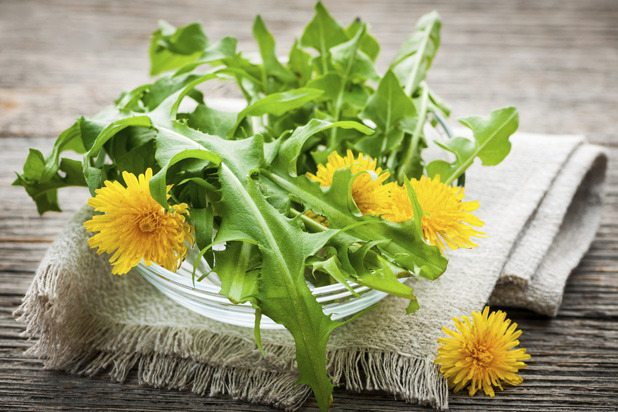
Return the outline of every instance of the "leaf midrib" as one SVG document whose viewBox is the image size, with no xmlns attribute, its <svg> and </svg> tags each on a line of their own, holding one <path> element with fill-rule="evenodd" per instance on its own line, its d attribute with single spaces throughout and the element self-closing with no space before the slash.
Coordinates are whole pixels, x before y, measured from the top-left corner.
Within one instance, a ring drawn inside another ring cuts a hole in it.
<svg viewBox="0 0 618 412">
<path fill-rule="evenodd" d="M 241 196 L 246 200 L 245 204 L 250 206 L 260 225 L 263 233 L 266 235 L 271 251 L 273 251 L 278 265 L 286 275 L 284 277 L 286 284 L 286 289 L 293 302 L 299 302 L 303 300 L 298 295 L 293 282 L 293 278 L 285 261 L 279 250 L 277 243 L 272 233 L 268 230 L 268 226 L 266 222 L 263 218 L 257 206 L 240 181 L 223 161 L 221 165 L 222 170 L 226 170 L 232 180 L 240 189 Z M 309 350 L 305 350 L 307 357 L 313 365 L 310 372 L 314 375 L 313 381 L 320 385 L 319 392 L 323 395 L 330 392 L 322 386 L 323 381 L 319 375 L 315 374 L 315 371 L 323 370 L 324 366 L 317 363 Z M 208 150 L 210 149 L 196 141 L 168 127 L 155 125 L 155 127 L 165 130 Z M 303 338 L 301 343 L 307 348 L 312 346 L 310 343 L 313 339 L 307 339 L 307 334 L 301 323 L 298 324 L 302 326 L 299 329 Z M 305 305 L 301 304 L 294 306 L 299 306 L 304 314 L 304 318 L 299 320 L 311 319 Z"/>
<path fill-rule="evenodd" d="M 420 57 L 417 59 L 409 77 L 405 87 L 405 91 L 406 95 L 411 95 L 414 90 L 412 90 L 413 85 L 419 69 L 424 59 L 427 45 L 430 36 L 435 24 L 434 20 L 431 25 L 427 26 L 423 33 L 424 36 L 421 45 L 415 54 Z"/>
<path fill-rule="evenodd" d="M 277 264 L 285 276 L 283 276 L 288 294 L 295 307 L 299 309 L 295 313 L 302 311 L 303 316 L 296 316 L 301 321 L 312 318 L 308 312 L 306 305 L 300 303 L 302 299 L 297 292 L 292 275 L 287 265 L 273 234 L 269 229 L 269 227 L 252 198 L 240 181 L 222 161 L 221 169 L 227 173 L 237 187 L 238 192 L 244 198 L 246 206 L 250 207 L 257 221 L 262 232 L 268 240 L 268 245 L 276 258 Z M 323 369 L 325 365 L 320 365 L 314 357 L 309 355 L 312 351 L 304 350 L 313 366 L 311 370 L 315 377 L 314 381 L 320 385 L 320 392 L 324 394 L 329 392 L 321 385 L 322 380 L 315 372 Z M 307 336 L 306 328 L 302 327 L 302 323 L 299 323 L 299 329 L 303 338 L 303 345 L 307 348 L 312 347 L 311 342 L 317 340 Z"/>
</svg>

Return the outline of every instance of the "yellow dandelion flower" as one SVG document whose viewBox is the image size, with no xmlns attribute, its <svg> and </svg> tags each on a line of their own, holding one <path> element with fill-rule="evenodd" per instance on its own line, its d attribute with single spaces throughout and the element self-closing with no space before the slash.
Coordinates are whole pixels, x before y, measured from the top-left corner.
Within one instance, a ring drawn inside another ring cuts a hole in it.
<svg viewBox="0 0 618 412">
<path fill-rule="evenodd" d="M 352 173 L 354 174 L 365 171 L 370 173 L 363 173 L 356 177 L 352 185 L 352 196 L 358 208 L 362 214 L 368 214 L 379 215 L 383 213 L 388 202 L 388 188 L 383 183 L 390 175 L 389 171 L 384 171 L 379 167 L 377 167 L 377 160 L 373 159 L 369 156 L 365 156 L 361 153 L 355 158 L 352 151 L 348 150 L 346 157 L 341 157 L 336 151 L 329 155 L 327 163 L 318 165 L 316 174 L 307 173 L 307 176 L 312 180 L 320 183 L 322 187 L 327 187 L 331 185 L 335 171 L 350 167 Z"/>
<path fill-rule="evenodd" d="M 192 244 L 194 240 L 193 227 L 186 222 L 184 214 L 188 213 L 188 206 L 184 203 L 172 206 L 172 212 L 166 210 L 152 198 L 149 187 L 149 180 L 153 177 L 152 170 L 149 169 L 138 177 L 130 173 L 124 172 L 123 177 L 127 187 L 118 182 L 105 181 L 105 187 L 96 190 L 96 196 L 89 199 L 88 204 L 102 214 L 93 216 L 92 220 L 83 223 L 88 232 L 98 232 L 88 240 L 90 248 L 98 248 L 97 254 L 107 253 L 113 254 L 110 259 L 113 274 L 125 274 L 143 259 L 146 265 L 158 264 L 174 272 L 187 254 L 187 242 Z"/>
<path fill-rule="evenodd" d="M 478 201 L 463 202 L 464 196 L 464 188 L 448 186 L 440 182 L 439 175 L 432 179 L 422 176 L 420 180 L 411 179 L 410 183 L 415 192 L 424 214 L 422 221 L 422 230 L 427 241 L 432 245 L 436 245 L 444 252 L 445 245 L 452 249 L 456 249 L 460 247 L 471 248 L 478 245 L 471 241 L 470 237 L 483 237 L 484 233 L 474 229 L 473 225 L 479 227 L 485 224 L 471 213 L 479 207 Z M 412 206 L 406 188 L 395 183 L 391 183 L 387 185 L 390 191 L 391 203 L 388 213 L 382 215 L 385 219 L 397 222 L 408 221 L 414 217 Z"/>
<path fill-rule="evenodd" d="M 469 395 L 473 396 L 480 388 L 491 397 L 495 396 L 493 385 L 503 391 L 501 381 L 514 386 L 519 384 L 524 380 L 516 373 L 527 366 L 523 361 L 531 358 L 524 348 L 513 349 L 519 344 L 518 338 L 521 334 L 521 330 L 517 330 L 517 324 L 506 319 L 506 314 L 501 311 L 489 313 L 489 307 L 485 307 L 482 313 L 478 312 L 472 312 L 472 323 L 466 315 L 463 319 L 453 318 L 458 332 L 445 328 L 441 329 L 451 338 L 439 338 L 438 343 L 442 344 L 438 349 L 438 355 L 434 362 L 441 365 L 441 371 L 447 380 L 449 387 L 456 393 L 468 385 Z"/>
</svg>

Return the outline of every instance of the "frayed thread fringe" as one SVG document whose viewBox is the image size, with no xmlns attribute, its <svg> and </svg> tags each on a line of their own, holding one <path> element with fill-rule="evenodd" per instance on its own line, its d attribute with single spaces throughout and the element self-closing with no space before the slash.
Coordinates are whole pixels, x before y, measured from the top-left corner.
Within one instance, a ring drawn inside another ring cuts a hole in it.
<svg viewBox="0 0 618 412">
<path fill-rule="evenodd" d="M 15 312 L 26 326 L 25 336 L 39 338 L 27 352 L 28 355 L 45 358 L 45 368 L 92 376 L 106 370 L 112 379 L 123 382 L 135 367 L 140 383 L 160 388 L 191 390 L 198 395 L 213 396 L 225 394 L 237 399 L 292 410 L 298 409 L 311 393 L 306 385 L 295 385 L 298 376 L 294 366 L 294 346 L 265 345 L 267 359 L 262 359 L 252 340 L 200 330 L 190 330 L 167 326 L 117 324 L 110 320 L 84 312 L 87 297 L 72 293 L 65 272 L 71 268 L 70 264 L 56 261 L 48 254 L 44 259 L 21 305 Z M 444 409 L 448 407 L 448 388 L 436 365 L 429 359 L 411 357 L 402 354 L 365 348 L 347 348 L 328 351 L 329 372 L 334 382 L 339 382 L 351 391 L 380 390 L 388 392 L 403 400 Z M 243 363 L 257 366 L 250 369 L 241 367 Z M 79 212 L 74 221 L 79 221 Z M 61 311 L 57 302 L 62 302 Z"/>
<path fill-rule="evenodd" d="M 236 399 L 269 405 L 292 411 L 300 408 L 310 394 L 309 388 L 303 385 L 295 385 L 297 375 L 292 368 L 276 372 L 268 370 L 249 370 L 233 367 L 208 365 L 205 361 L 153 352 L 149 349 L 162 346 L 180 348 L 184 346 L 182 334 L 176 334 L 168 327 L 156 331 L 150 330 L 148 326 L 121 326 L 122 330 L 111 331 L 93 323 L 86 330 L 97 331 L 96 336 L 84 337 L 90 350 L 82 350 L 83 346 L 74 344 L 55 333 L 52 319 L 45 317 L 47 310 L 29 311 L 26 306 L 42 309 L 45 305 L 41 301 L 29 306 L 26 300 L 19 310 L 22 314 L 20 319 L 28 324 L 26 334 L 31 337 L 39 335 L 39 340 L 27 351 L 30 356 L 45 357 L 45 367 L 91 376 L 106 370 L 112 379 L 122 382 L 127 378 L 131 370 L 137 367 L 137 375 L 140 383 L 159 388 L 189 390 L 203 396 L 229 395 Z M 340 382 L 351 391 L 380 390 L 394 394 L 396 398 L 441 409 L 448 408 L 448 389 L 435 364 L 425 359 L 408 357 L 397 353 L 358 349 L 329 351 L 329 372 L 334 382 Z M 238 339 L 223 335 L 209 334 L 208 339 L 196 339 L 204 344 L 204 358 L 219 359 L 216 352 L 225 351 L 228 356 L 234 345 L 245 346 Z M 98 342 L 115 335 L 113 346 L 118 346 L 117 352 L 95 350 Z M 270 356 L 274 350 L 285 359 L 293 358 L 293 348 L 277 346 L 265 347 Z M 120 341 L 129 344 L 121 349 Z"/>
</svg>

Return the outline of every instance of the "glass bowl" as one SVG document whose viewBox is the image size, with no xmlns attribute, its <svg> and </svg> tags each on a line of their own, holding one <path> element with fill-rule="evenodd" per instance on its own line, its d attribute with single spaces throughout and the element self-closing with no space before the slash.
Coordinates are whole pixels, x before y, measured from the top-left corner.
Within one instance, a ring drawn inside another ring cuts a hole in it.
<svg viewBox="0 0 618 412">
<path fill-rule="evenodd" d="M 255 320 L 255 311 L 250 303 L 234 304 L 226 297 L 220 293 L 221 283 L 214 271 L 200 281 L 194 284 L 192 275 L 193 267 L 198 251 L 193 249 L 177 271 L 172 272 L 156 264 L 147 266 L 142 262 L 135 268 L 145 279 L 165 295 L 177 303 L 199 314 L 214 320 L 234 325 L 253 328 Z M 387 294 L 349 281 L 350 287 L 360 296 L 355 296 L 345 287 L 339 283 L 326 286 L 316 287 L 308 282 L 311 291 L 321 305 L 325 314 L 330 315 L 333 320 L 341 320 L 349 317 L 376 303 L 384 298 Z M 452 133 L 442 116 L 437 113 L 431 113 L 435 122 L 435 128 L 428 120 L 424 132 L 428 142 L 441 141 L 452 137 Z M 261 328 L 268 329 L 284 329 L 282 325 L 276 323 L 266 316 L 262 316 L 261 323 Z M 196 279 L 211 271 L 207 262 L 202 258 L 196 269 Z M 440 150 L 435 153 L 444 159 L 444 151 Z M 408 279 L 404 278 L 400 282 L 404 282 Z M 432 160 L 437 157 L 431 156 Z"/>
<path fill-rule="evenodd" d="M 255 311 L 250 303 L 238 304 L 233 304 L 225 296 L 220 294 L 221 284 L 215 272 L 211 273 L 202 280 L 193 284 L 192 275 L 196 252 L 194 249 L 176 272 L 172 272 L 158 265 L 154 264 L 147 266 L 142 262 L 135 268 L 143 277 L 165 295 L 179 304 L 195 312 L 211 319 L 230 324 L 247 327 L 254 327 Z M 309 283 L 307 284 L 318 302 L 322 305 L 324 313 L 332 315 L 332 320 L 338 320 L 346 318 L 374 304 L 386 296 L 386 294 L 354 283 L 349 283 L 352 289 L 361 296 L 357 298 L 341 284 L 336 284 L 320 287 L 316 287 Z M 276 323 L 266 316 L 262 316 L 261 328 L 268 329 L 281 329 L 285 327 Z M 196 270 L 196 279 L 210 270 L 207 262 L 203 258 Z"/>
</svg>

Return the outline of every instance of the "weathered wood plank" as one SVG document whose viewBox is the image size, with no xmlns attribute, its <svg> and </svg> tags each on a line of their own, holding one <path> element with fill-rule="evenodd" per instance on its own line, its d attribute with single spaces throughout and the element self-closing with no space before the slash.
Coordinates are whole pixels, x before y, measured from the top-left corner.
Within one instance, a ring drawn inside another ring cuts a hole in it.
<svg viewBox="0 0 618 412">
<path fill-rule="evenodd" d="M 616 3 L 609 0 L 588 1 L 583 6 L 551 1 L 533 5 L 529 2 L 518 1 L 488 7 L 483 1 L 451 2 L 439 5 L 426 1 L 411 4 L 400 1 L 378 2 L 345 0 L 329 4 L 334 15 L 346 22 L 360 15 L 371 24 L 372 31 L 384 47 L 379 60 L 381 69 L 385 67 L 419 15 L 437 7 L 444 17 L 443 48 L 432 69 L 430 79 L 437 91 L 451 102 L 456 116 L 486 112 L 496 106 L 513 104 L 520 107 L 522 130 L 563 133 L 587 133 L 594 142 L 616 142 L 613 130 L 605 127 L 609 108 L 616 102 L 618 91 L 616 76 L 608 75 L 607 67 L 616 67 L 618 56 L 615 52 L 618 35 L 615 22 L 618 18 Z M 0 136 L 56 135 L 80 114 L 93 114 L 109 103 L 121 91 L 146 82 L 148 37 L 160 17 L 178 25 L 197 19 L 203 20 L 210 36 L 216 39 L 228 34 L 238 36 L 241 49 L 255 53 L 256 47 L 251 37 L 251 22 L 255 14 L 261 13 L 279 42 L 280 50 L 287 50 L 312 12 L 310 3 L 295 2 L 283 3 L 272 2 L 256 4 L 249 2 L 230 8 L 226 2 L 185 2 L 181 8 L 166 2 L 154 3 L 110 1 L 103 8 L 97 2 L 85 6 L 77 0 L 57 2 L 12 0 L 1 3 L 6 17 L 0 27 L 0 37 L 4 39 L 1 57 L 3 75 L 0 79 Z M 226 95 L 231 91 L 225 87 L 208 91 L 214 95 Z M 80 25 L 71 22 L 85 22 L 89 35 L 84 35 Z M 28 53 L 23 53 L 26 40 Z M 10 70 L 21 66 L 25 70 Z"/>
</svg>

